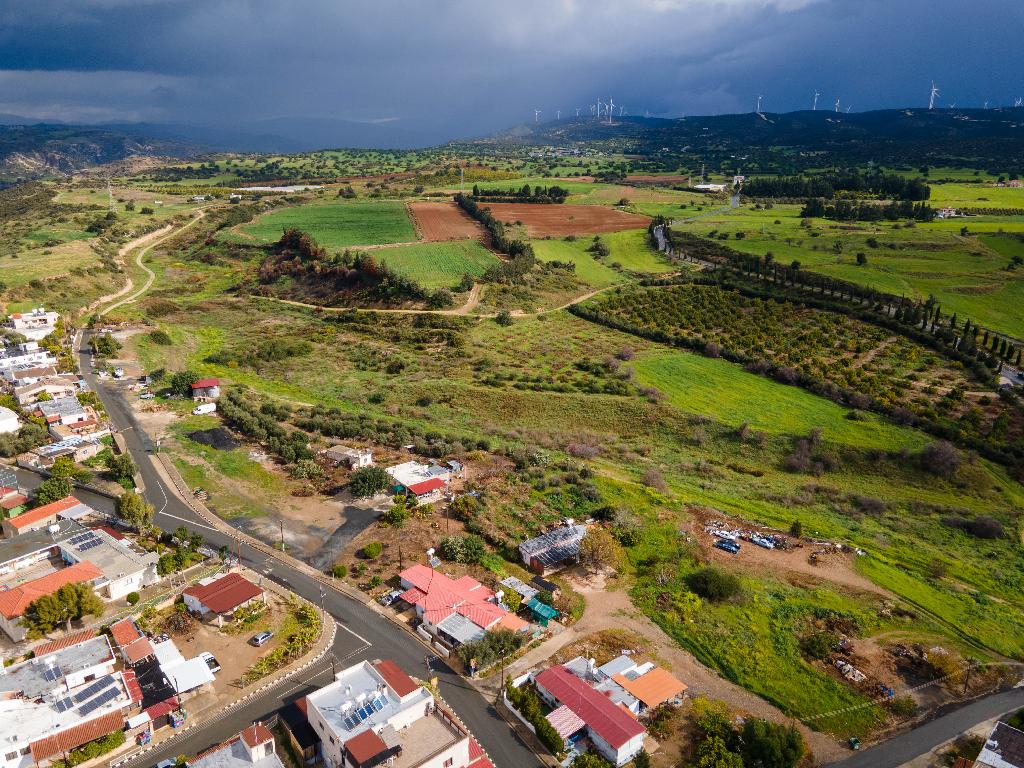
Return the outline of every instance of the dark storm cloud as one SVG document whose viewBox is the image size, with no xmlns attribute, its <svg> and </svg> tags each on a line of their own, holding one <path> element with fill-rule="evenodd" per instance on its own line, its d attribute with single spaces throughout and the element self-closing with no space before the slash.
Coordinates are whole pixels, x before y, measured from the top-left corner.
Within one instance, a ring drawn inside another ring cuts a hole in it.
<svg viewBox="0 0 1024 768">
<path fill-rule="evenodd" d="M 634 114 L 672 115 L 751 110 L 759 93 L 771 112 L 809 107 L 815 87 L 822 91 L 821 107 L 838 99 L 857 110 L 924 103 L 933 77 L 943 92 L 939 102 L 1006 104 L 1024 93 L 1024 56 L 1015 38 L 1024 23 L 1023 4 L 1002 0 L 714 0 L 521 0 L 510 2 L 444 0 L 352 2 L 305 0 L 130 0 L 6 0 L 0 7 L 0 112 L 61 120 L 146 120 L 237 127 L 288 118 L 334 118 L 399 127 L 430 138 L 481 133 L 531 119 L 535 106 L 550 120 L 559 108 L 565 116 L 608 94 Z"/>
</svg>

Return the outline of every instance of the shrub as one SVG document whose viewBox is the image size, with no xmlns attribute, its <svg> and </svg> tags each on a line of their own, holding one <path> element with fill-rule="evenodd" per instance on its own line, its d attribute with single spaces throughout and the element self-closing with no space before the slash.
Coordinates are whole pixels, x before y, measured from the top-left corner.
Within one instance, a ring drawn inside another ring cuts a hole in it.
<svg viewBox="0 0 1024 768">
<path fill-rule="evenodd" d="M 940 440 L 928 444 L 920 451 L 919 460 L 923 469 L 934 474 L 944 477 L 951 477 L 959 468 L 962 462 L 961 454 L 949 441 Z"/>
<path fill-rule="evenodd" d="M 697 571 L 686 577 L 686 584 L 692 592 L 706 599 L 717 602 L 726 600 L 739 594 L 742 586 L 737 576 L 713 567 L 708 567 Z"/>
<path fill-rule="evenodd" d="M 126 601 L 129 605 L 134 606 L 140 601 L 141 597 L 138 592 L 131 592 L 126 595 Z"/>
<path fill-rule="evenodd" d="M 989 539 L 996 539 L 1001 538 L 1006 534 L 1003 524 L 992 516 L 983 515 L 973 519 L 969 519 L 958 515 L 951 515 L 942 518 L 942 523 L 949 527 L 958 528 L 978 538 Z"/>
<path fill-rule="evenodd" d="M 335 578 L 343 578 L 347 576 L 348 572 L 348 567 L 344 564 L 338 563 L 333 566 L 331 570 L 331 575 Z"/>
<path fill-rule="evenodd" d="M 500 310 L 495 317 L 495 322 L 499 325 L 507 327 L 512 325 L 514 321 L 511 314 L 508 310 Z"/>
<path fill-rule="evenodd" d="M 387 490 L 392 484 L 392 479 L 384 469 L 379 467 L 365 467 L 355 471 L 349 479 L 348 488 L 354 498 L 363 498 L 373 496 Z"/>
<path fill-rule="evenodd" d="M 895 715 L 899 717 L 910 717 L 917 713 L 918 706 L 916 701 L 912 696 L 907 695 L 891 699 L 888 703 L 889 710 Z"/>
<path fill-rule="evenodd" d="M 803 653 L 809 657 L 820 660 L 825 660 L 836 647 L 837 643 L 837 637 L 832 632 L 816 632 L 804 638 L 800 642 L 800 646 Z"/>
<path fill-rule="evenodd" d="M 746 720 L 742 730 L 742 752 L 745 764 L 762 768 L 794 768 L 802 758 L 806 749 L 802 736 L 795 727 L 777 724 L 760 718 Z"/>
<path fill-rule="evenodd" d="M 370 560 L 374 560 L 381 556 L 383 549 L 383 544 L 378 541 L 372 541 L 363 546 L 362 551 L 363 556 Z"/>
<path fill-rule="evenodd" d="M 157 329 L 159 330 L 152 331 L 148 336 L 151 342 L 160 345 L 167 346 L 173 343 L 171 338 L 166 331 Z"/>
</svg>

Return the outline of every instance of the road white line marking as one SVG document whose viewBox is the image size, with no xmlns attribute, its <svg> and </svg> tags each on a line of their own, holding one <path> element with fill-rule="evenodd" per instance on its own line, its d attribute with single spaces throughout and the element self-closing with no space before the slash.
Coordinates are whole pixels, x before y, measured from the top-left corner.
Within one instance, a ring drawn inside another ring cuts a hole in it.
<svg viewBox="0 0 1024 768">
<path fill-rule="evenodd" d="M 186 523 L 191 526 L 217 532 L 217 529 L 185 518 L 180 517 L 164 512 L 158 513 L 159 514 L 166 517 Z"/>
<path fill-rule="evenodd" d="M 373 644 L 357 633 L 340 623 L 336 621 L 337 626 L 350 634 L 354 636 L 361 641 L 368 647 L 372 647 Z"/>
</svg>

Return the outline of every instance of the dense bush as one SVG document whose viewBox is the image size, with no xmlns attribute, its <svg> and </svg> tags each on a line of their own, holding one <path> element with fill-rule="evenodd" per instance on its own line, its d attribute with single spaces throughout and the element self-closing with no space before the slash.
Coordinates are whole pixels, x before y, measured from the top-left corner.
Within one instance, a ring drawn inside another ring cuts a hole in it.
<svg viewBox="0 0 1024 768">
<path fill-rule="evenodd" d="M 381 467 L 365 467 L 354 471 L 349 480 L 348 489 L 354 498 L 365 498 L 382 493 L 390 488 L 393 483 L 391 476 Z"/>
<path fill-rule="evenodd" d="M 67 758 L 55 761 L 54 765 L 60 768 L 70 768 L 92 760 L 108 753 L 125 744 L 126 740 L 125 730 L 116 730 L 105 736 L 86 743 L 74 749 L 67 753 Z"/>
<path fill-rule="evenodd" d="M 738 595 L 742 587 L 739 578 L 732 574 L 713 567 L 706 567 L 691 574 L 686 577 L 687 585 L 691 591 L 706 599 L 717 602 L 726 600 Z"/>
<path fill-rule="evenodd" d="M 439 550 L 442 557 L 448 561 L 467 564 L 478 563 L 486 553 L 484 541 L 478 535 L 471 534 L 462 536 L 448 536 L 443 538 L 440 543 Z"/>
<path fill-rule="evenodd" d="M 383 551 L 383 544 L 378 541 L 372 541 L 362 547 L 362 555 L 368 559 L 374 560 L 380 557 Z"/>
<path fill-rule="evenodd" d="M 942 518 L 942 523 L 949 527 L 958 528 L 978 538 L 987 539 L 995 539 L 1002 538 L 1005 534 L 1004 526 L 1000 521 L 990 516 L 984 515 L 972 519 L 956 515 L 951 515 Z"/>
</svg>

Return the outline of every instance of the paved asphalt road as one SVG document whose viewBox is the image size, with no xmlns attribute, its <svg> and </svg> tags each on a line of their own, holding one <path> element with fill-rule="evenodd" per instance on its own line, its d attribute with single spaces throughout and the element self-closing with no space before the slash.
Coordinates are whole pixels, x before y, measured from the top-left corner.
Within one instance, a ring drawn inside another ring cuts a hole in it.
<svg viewBox="0 0 1024 768">
<path fill-rule="evenodd" d="M 432 668 L 430 675 L 439 677 L 441 694 L 471 730 L 498 768 L 528 768 L 542 764 L 523 744 L 480 693 L 413 638 L 381 616 L 355 600 L 329 589 L 323 605 L 340 626 L 333 650 L 338 669 L 361 660 L 378 658 L 394 660 L 409 673 L 427 678 L 427 664 Z M 146 499 L 155 506 L 154 524 L 168 532 L 182 525 L 198 533 L 215 549 L 225 545 L 236 551 L 235 540 L 208 525 L 165 486 L 146 454 L 154 448 L 153 441 L 139 428 L 125 399 L 92 373 L 89 352 L 83 339 L 78 362 L 88 386 L 98 393 L 113 424 L 121 434 L 143 477 Z M 329 657 L 318 672 L 311 670 L 303 681 L 292 679 L 248 705 L 209 722 L 174 744 L 173 749 L 155 749 L 131 768 L 155 765 L 159 760 L 179 754 L 192 755 L 231 736 L 260 717 L 269 715 L 285 703 L 331 681 Z M 319 605 L 321 598 L 320 585 L 307 575 L 243 544 L 240 553 L 243 563 Z M 85 493 L 82 498 L 102 509 L 111 510 L 111 500 Z"/>
<path fill-rule="evenodd" d="M 1015 688 L 1008 691 L 991 695 L 962 707 L 904 734 L 869 749 L 855 753 L 844 760 L 831 764 L 828 768 L 895 768 L 958 736 L 984 721 L 1002 716 L 1024 706 L 1024 688 Z"/>
</svg>

